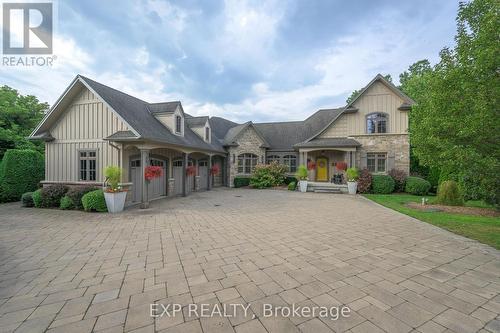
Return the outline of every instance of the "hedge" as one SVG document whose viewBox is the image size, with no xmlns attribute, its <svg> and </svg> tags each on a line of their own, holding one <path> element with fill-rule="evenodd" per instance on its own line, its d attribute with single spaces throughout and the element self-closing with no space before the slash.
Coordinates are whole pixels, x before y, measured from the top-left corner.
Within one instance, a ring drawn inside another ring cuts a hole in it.
<svg viewBox="0 0 500 333">
<path fill-rule="evenodd" d="M 372 178 L 372 182 L 371 184 L 372 188 L 372 192 L 376 194 L 389 194 L 393 192 L 395 187 L 395 183 L 394 179 L 390 176 L 388 175 L 373 175 Z"/>
<path fill-rule="evenodd" d="M 289 176 L 288 175 L 285 179 L 284 183 L 287 185 L 288 185 L 293 182 L 297 183 L 297 181 L 296 177 Z"/>
<path fill-rule="evenodd" d="M 360 193 L 369 193 L 372 183 L 372 176 L 369 170 L 365 168 L 366 169 L 361 170 L 360 174 L 359 174 L 357 190 Z"/>
<path fill-rule="evenodd" d="M 107 212 L 107 208 L 104 196 L 104 192 L 101 190 L 97 190 L 86 193 L 82 198 L 82 203 L 85 211 L 90 212 L 96 211 L 97 212 Z"/>
<path fill-rule="evenodd" d="M 436 201 L 440 204 L 455 206 L 463 206 L 464 202 L 458 186 L 456 182 L 452 180 L 448 180 L 441 183 L 438 188 Z"/>
<path fill-rule="evenodd" d="M 66 195 L 65 196 L 61 198 L 59 208 L 63 210 L 70 210 L 75 208 L 74 204 L 72 199 Z"/>
<path fill-rule="evenodd" d="M 38 189 L 38 190 L 33 192 L 32 197 L 34 205 L 34 207 L 41 208 L 42 199 L 41 197 L 41 193 L 42 189 Z"/>
<path fill-rule="evenodd" d="M 406 178 L 405 192 L 416 195 L 426 195 L 429 191 L 431 187 L 431 186 L 430 182 L 426 181 L 426 180 L 419 177 L 418 177 L 411 176 Z"/>
<path fill-rule="evenodd" d="M 235 177 L 234 180 L 234 187 L 237 188 L 245 186 L 249 186 L 250 182 L 250 178 L 248 177 Z"/>
<path fill-rule="evenodd" d="M 297 183 L 295 182 L 290 182 L 288 185 L 288 190 L 293 191 L 297 190 L 296 189 Z"/>
<path fill-rule="evenodd" d="M 82 201 L 82 197 L 87 193 L 98 189 L 97 187 L 93 186 L 85 185 L 87 186 L 79 186 L 70 188 L 66 194 L 72 201 L 74 206 L 74 209 L 83 209 Z"/>
<path fill-rule="evenodd" d="M 21 198 L 21 202 L 23 207 L 34 207 L 33 194 L 33 192 L 27 192 L 23 194 Z"/>
<path fill-rule="evenodd" d="M 19 201 L 23 193 L 34 191 L 38 188 L 40 181 L 44 179 L 44 159 L 43 155 L 36 151 L 32 150 L 26 150 L 13 149 L 7 150 L 0 165 L 0 202 Z"/>
<path fill-rule="evenodd" d="M 41 197 L 40 208 L 59 208 L 61 199 L 63 198 L 68 191 L 69 188 L 67 186 L 60 184 L 55 184 L 42 188 L 40 193 Z"/>
</svg>

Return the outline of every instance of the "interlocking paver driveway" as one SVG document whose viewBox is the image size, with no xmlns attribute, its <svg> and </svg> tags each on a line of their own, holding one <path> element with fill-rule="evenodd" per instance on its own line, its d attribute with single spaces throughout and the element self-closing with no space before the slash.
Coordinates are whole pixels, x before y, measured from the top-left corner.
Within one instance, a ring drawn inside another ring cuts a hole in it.
<svg viewBox="0 0 500 333">
<path fill-rule="evenodd" d="M 17 203 L 0 205 L 0 332 L 35 332 L 120 332 L 124 331 L 147 332 L 292 332 L 410 332 L 453 332 L 498 331 L 500 307 L 500 256 L 498 251 L 379 206 L 360 197 L 267 190 L 236 190 L 220 189 L 183 198 L 155 201 L 148 210 L 133 209 L 119 215 L 93 214 L 72 211 L 20 209 Z M 263 303 L 276 305 L 327 306 L 347 305 L 353 311 L 349 317 L 334 321 L 329 318 L 293 317 L 268 318 L 263 316 Z M 186 305 L 193 303 L 250 305 L 248 316 L 239 311 L 234 317 L 199 318 L 188 313 Z M 174 317 L 151 318 L 149 311 L 152 302 L 184 305 L 182 313 Z"/>
</svg>

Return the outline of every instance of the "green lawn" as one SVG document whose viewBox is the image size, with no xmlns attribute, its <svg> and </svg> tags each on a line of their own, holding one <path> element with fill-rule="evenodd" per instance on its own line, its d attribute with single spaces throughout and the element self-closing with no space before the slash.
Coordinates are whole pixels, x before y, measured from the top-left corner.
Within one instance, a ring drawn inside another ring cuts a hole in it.
<svg viewBox="0 0 500 333">
<path fill-rule="evenodd" d="M 421 202 L 421 196 L 417 196 L 406 194 L 391 194 L 387 195 L 369 194 L 364 194 L 365 197 L 387 207 L 420 220 L 440 227 L 455 233 L 478 241 L 496 248 L 500 250 L 500 218 L 492 217 L 475 216 L 442 212 L 426 212 L 406 207 L 404 203 L 413 202 Z M 478 202 L 470 202 L 465 206 L 478 207 L 487 207 L 483 204 Z M 432 202 L 432 199 L 428 201 Z"/>
</svg>

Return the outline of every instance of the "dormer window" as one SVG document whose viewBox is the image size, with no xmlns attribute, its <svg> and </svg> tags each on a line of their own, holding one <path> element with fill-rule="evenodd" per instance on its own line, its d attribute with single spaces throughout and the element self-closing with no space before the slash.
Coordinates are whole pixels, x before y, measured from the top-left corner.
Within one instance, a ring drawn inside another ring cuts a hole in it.
<svg viewBox="0 0 500 333">
<path fill-rule="evenodd" d="M 205 127 L 205 141 L 209 142 L 210 140 L 210 129 L 209 127 Z"/>
<path fill-rule="evenodd" d="M 387 121 L 388 117 L 387 114 L 383 113 L 373 113 L 366 116 L 366 130 L 368 134 L 381 133 L 387 133 Z"/>
<path fill-rule="evenodd" d="M 179 134 L 183 133 L 182 132 L 182 117 L 178 115 L 175 118 L 175 132 Z"/>
</svg>

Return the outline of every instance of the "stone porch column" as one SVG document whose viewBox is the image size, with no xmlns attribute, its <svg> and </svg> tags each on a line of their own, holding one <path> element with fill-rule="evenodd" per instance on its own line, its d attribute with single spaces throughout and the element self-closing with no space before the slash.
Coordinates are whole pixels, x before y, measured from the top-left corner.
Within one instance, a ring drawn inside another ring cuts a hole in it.
<svg viewBox="0 0 500 333">
<path fill-rule="evenodd" d="M 146 180 L 144 176 L 145 174 L 146 167 L 149 166 L 150 162 L 150 150 L 148 149 L 140 149 L 141 161 L 141 175 L 142 183 L 140 184 L 141 188 L 141 205 L 140 207 L 144 209 L 149 207 L 148 190 L 148 185 Z"/>
<path fill-rule="evenodd" d="M 207 168 L 208 168 L 207 177 L 206 182 L 207 180 L 207 190 L 211 190 L 211 184 L 212 186 L 211 182 L 212 174 L 211 176 L 212 160 L 212 155 L 209 155 L 208 159 L 208 163 Z"/>
<path fill-rule="evenodd" d="M 188 155 L 190 154 L 184 153 L 182 154 L 183 160 L 183 164 L 182 183 L 183 188 L 182 192 L 182 196 L 184 197 L 187 196 L 188 188 L 187 173 L 188 159 Z"/>
</svg>

